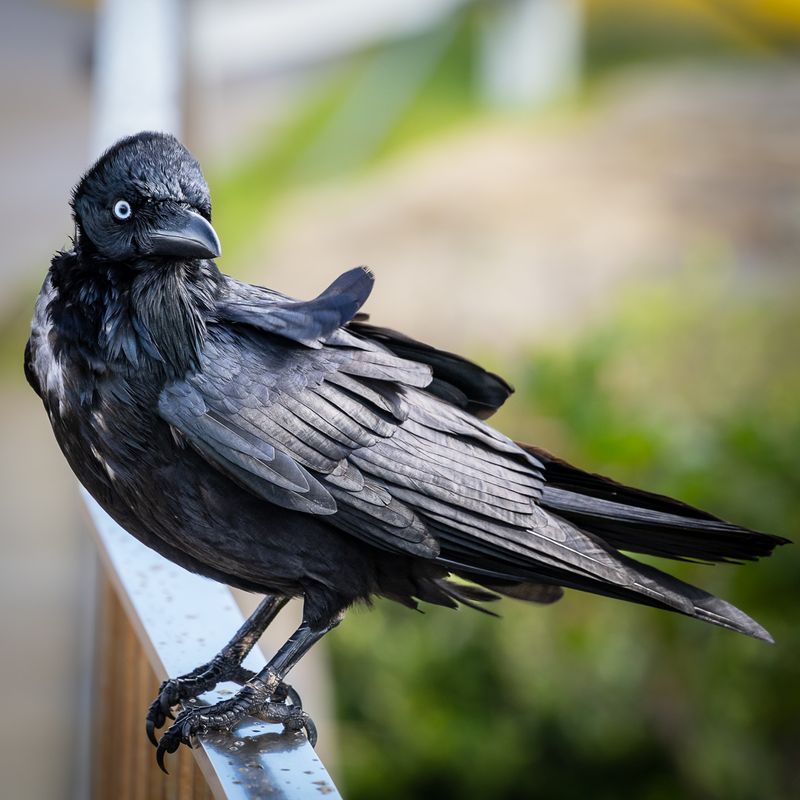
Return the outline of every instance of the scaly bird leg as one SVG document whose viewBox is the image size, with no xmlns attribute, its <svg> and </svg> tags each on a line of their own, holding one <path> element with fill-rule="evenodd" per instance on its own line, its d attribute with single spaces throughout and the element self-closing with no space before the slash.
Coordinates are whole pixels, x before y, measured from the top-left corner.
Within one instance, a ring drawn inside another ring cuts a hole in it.
<svg viewBox="0 0 800 800">
<path fill-rule="evenodd" d="M 170 710 L 182 701 L 187 700 L 213 688 L 219 683 L 228 680 L 243 684 L 254 677 L 254 673 L 242 667 L 241 663 L 267 628 L 287 602 L 287 598 L 271 595 L 267 595 L 222 650 L 208 662 L 183 676 L 168 679 L 161 684 L 158 696 L 149 707 L 146 718 L 146 728 L 148 737 L 155 747 L 159 746 L 154 732 L 163 726 L 167 717 L 174 718 Z M 278 697 L 283 690 L 282 702 L 288 697 L 294 706 L 301 706 L 299 695 L 290 687 L 282 685 L 277 693 Z"/>
<path fill-rule="evenodd" d="M 166 754 L 175 752 L 181 744 L 190 745 L 193 736 L 214 731 L 229 731 L 249 715 L 270 722 L 280 722 L 289 730 L 305 729 L 310 743 L 314 746 L 317 736 L 316 728 L 311 718 L 298 706 L 275 702 L 280 695 L 284 677 L 310 648 L 341 621 L 341 611 L 324 625 L 312 628 L 305 618 L 299 627 L 263 670 L 246 682 L 242 689 L 233 697 L 212 706 L 189 708 L 180 713 L 173 724 L 163 735 L 158 745 L 157 760 L 161 769 L 165 771 L 164 758 Z"/>
</svg>

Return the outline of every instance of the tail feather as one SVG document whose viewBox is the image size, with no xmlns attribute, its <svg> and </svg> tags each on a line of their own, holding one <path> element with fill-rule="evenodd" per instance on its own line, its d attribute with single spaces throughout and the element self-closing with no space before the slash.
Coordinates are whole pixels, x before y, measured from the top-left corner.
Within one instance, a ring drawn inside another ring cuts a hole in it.
<svg viewBox="0 0 800 800">
<path fill-rule="evenodd" d="M 766 642 L 773 643 L 773 638 L 761 625 L 732 604 L 693 585 L 689 584 L 655 568 L 621 555 L 619 556 L 637 575 L 635 589 L 656 601 L 659 605 L 715 625 L 729 629 Z"/>
<path fill-rule="evenodd" d="M 576 588 L 678 612 L 767 642 L 773 642 L 772 637 L 761 625 L 731 604 L 693 585 L 687 583 L 654 567 L 632 559 L 604 543 L 597 536 L 585 531 L 579 532 L 596 542 L 599 547 L 603 547 L 608 558 L 617 564 L 621 579 L 610 582 L 605 579 L 599 587 L 595 579 L 587 581 L 582 575 L 570 575 L 572 585 Z M 573 523 L 551 513 L 551 518 L 559 523 L 563 529 L 578 532 Z"/>
<path fill-rule="evenodd" d="M 595 534 L 579 528 L 570 521 L 551 512 L 545 514 L 546 522 L 538 531 L 520 532 L 521 537 L 529 537 L 536 550 L 529 556 L 498 541 L 491 546 L 492 552 L 488 553 L 485 548 L 474 550 L 447 540 L 438 561 L 460 576 L 505 595 L 536 602 L 542 602 L 542 592 L 526 588 L 534 585 L 551 587 L 551 602 L 560 596 L 557 587 L 569 588 L 676 612 L 768 642 L 774 641 L 764 628 L 737 608 L 707 592 L 649 565 L 637 561 L 621 553 Z M 562 549 L 548 552 L 547 540 L 567 544 L 572 557 L 566 557 Z"/>
<path fill-rule="evenodd" d="M 571 521 L 583 529 L 599 536 L 611 546 L 620 550 L 679 560 L 725 563 L 741 563 L 770 555 L 776 546 L 787 543 L 787 539 L 734 525 L 675 499 L 623 485 L 603 476 L 583 471 L 535 447 L 520 445 L 545 463 L 546 484 L 541 501 L 542 506 Z"/>
</svg>

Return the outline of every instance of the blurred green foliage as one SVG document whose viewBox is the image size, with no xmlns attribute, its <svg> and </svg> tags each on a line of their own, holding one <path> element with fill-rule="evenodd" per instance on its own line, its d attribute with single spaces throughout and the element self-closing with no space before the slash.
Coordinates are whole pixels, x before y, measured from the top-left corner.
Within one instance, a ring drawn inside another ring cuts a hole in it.
<svg viewBox="0 0 800 800">
<path fill-rule="evenodd" d="M 797 684 L 800 638 L 796 620 L 800 589 L 800 554 L 790 545 L 765 562 L 740 567 L 663 563 L 669 570 L 742 606 L 770 629 L 778 642 L 774 647 L 676 615 L 571 592 L 559 604 L 544 608 L 503 600 L 501 621 L 466 610 L 427 609 L 423 616 L 383 602 L 375 612 L 353 613 L 331 638 L 341 727 L 342 784 L 349 798 L 684 798 L 787 798 L 800 796 L 800 689 Z M 795 353 L 800 334 L 793 292 L 755 295 L 723 270 L 690 268 L 676 279 L 630 292 L 613 318 L 568 344 L 539 346 L 514 370 L 520 390 L 496 421 L 503 430 L 550 448 L 581 465 L 631 483 L 678 496 L 742 523 L 789 536 L 800 530 L 800 364 Z"/>
</svg>

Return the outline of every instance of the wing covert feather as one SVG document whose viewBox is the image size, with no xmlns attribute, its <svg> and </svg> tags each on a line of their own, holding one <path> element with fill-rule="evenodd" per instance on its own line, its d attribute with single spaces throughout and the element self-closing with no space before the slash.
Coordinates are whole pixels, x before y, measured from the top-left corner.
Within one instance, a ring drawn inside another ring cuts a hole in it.
<svg viewBox="0 0 800 800">
<path fill-rule="evenodd" d="M 266 332 L 278 335 L 313 348 L 320 348 L 325 341 L 344 324 L 352 319 L 371 293 L 374 282 L 372 272 L 365 267 L 356 267 L 340 276 L 316 298 L 308 301 L 299 301 L 261 287 L 254 286 L 226 277 L 226 292 L 217 305 L 217 312 L 222 319 L 250 325 Z"/>
</svg>

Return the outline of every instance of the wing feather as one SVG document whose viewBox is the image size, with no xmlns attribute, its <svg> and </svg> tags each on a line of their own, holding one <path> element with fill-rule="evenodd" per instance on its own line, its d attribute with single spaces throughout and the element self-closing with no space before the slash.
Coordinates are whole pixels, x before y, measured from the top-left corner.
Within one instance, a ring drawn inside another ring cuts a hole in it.
<svg viewBox="0 0 800 800">
<path fill-rule="evenodd" d="M 353 317 L 366 300 L 371 292 L 374 282 L 373 274 L 366 267 L 357 267 L 341 275 L 317 297 L 309 301 L 298 301 L 270 290 L 242 283 L 226 276 L 226 291 L 217 305 L 217 312 L 221 319 L 247 324 L 266 332 L 278 335 L 313 348 L 320 348 L 325 340 Z"/>
</svg>

